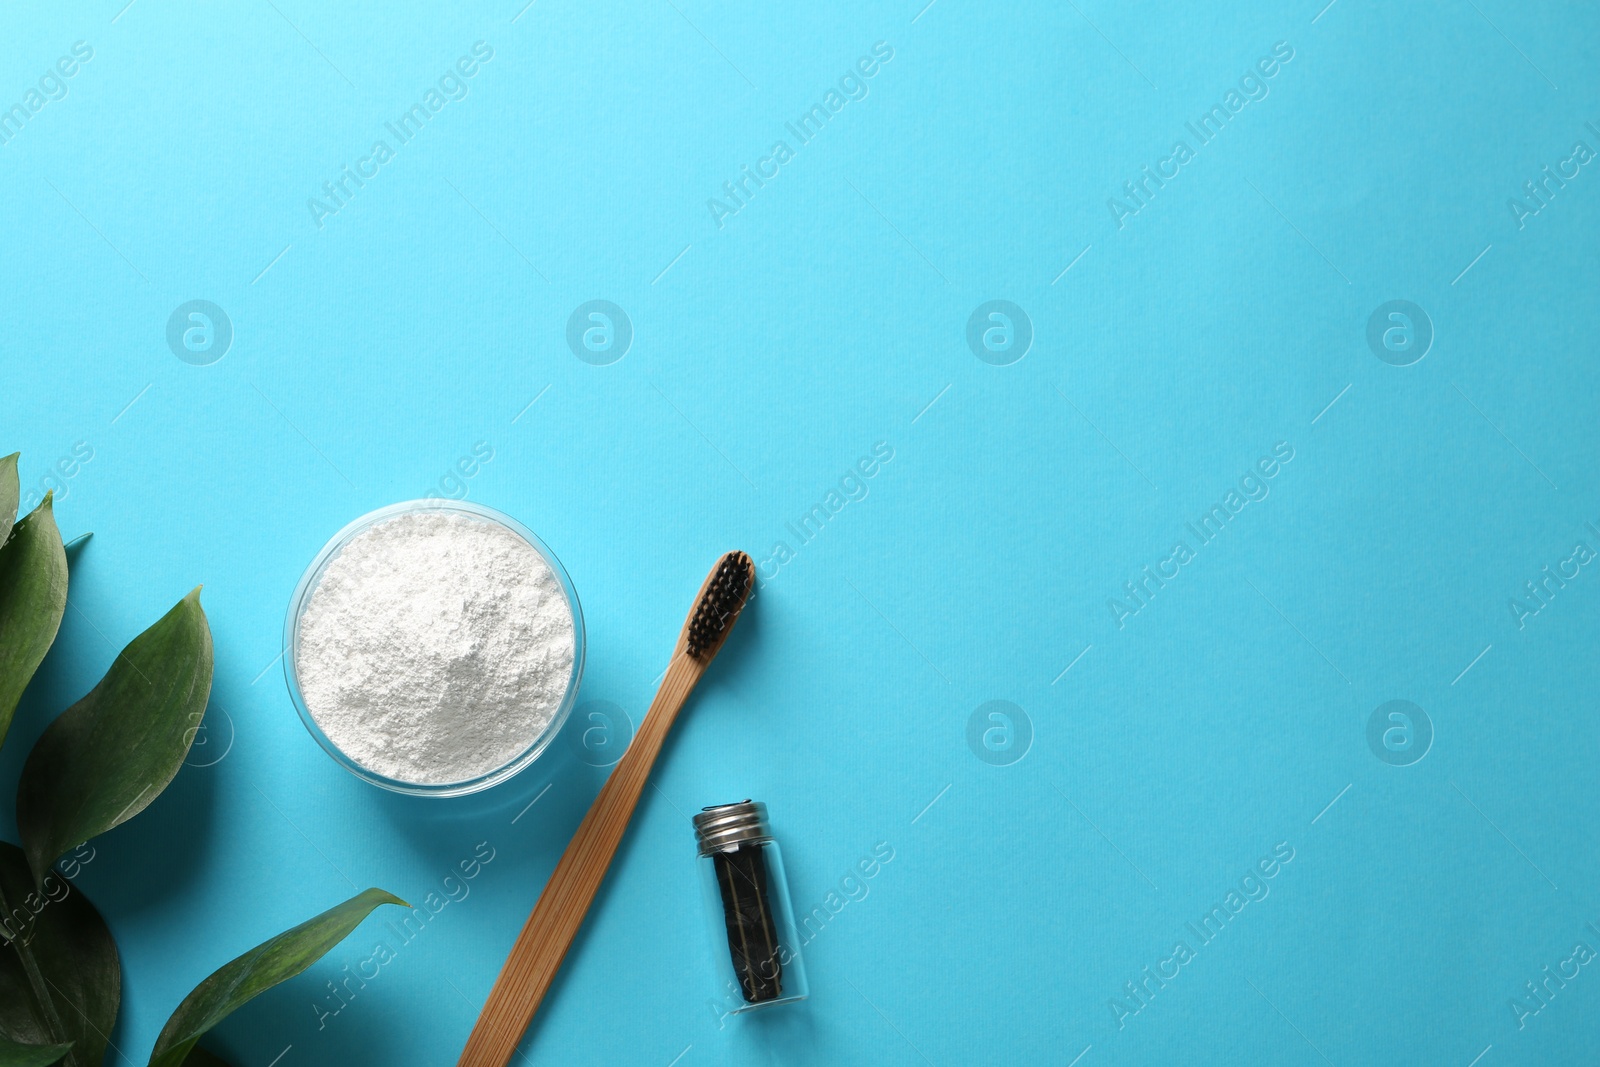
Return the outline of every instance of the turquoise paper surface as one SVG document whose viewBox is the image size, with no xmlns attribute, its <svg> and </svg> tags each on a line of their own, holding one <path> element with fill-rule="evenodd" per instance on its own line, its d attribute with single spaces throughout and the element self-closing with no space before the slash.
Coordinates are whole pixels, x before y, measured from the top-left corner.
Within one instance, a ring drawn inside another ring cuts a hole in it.
<svg viewBox="0 0 1600 1067">
<path fill-rule="evenodd" d="M 746 548 L 761 567 L 756 602 L 675 729 L 605 886 L 521 1049 L 534 1063 L 751 1064 L 1534 1064 L 1590 1062 L 1600 1038 L 1600 876 L 1595 797 L 1600 480 L 1595 471 L 1600 204 L 1600 18 L 1583 6 L 1479 0 L 1421 5 L 881 2 L 768 9 L 685 0 L 341 5 L 96 0 L 10 5 L 0 39 L 1 454 L 20 449 L 24 506 L 53 490 L 64 536 L 95 535 L 73 555 L 71 608 L 0 758 L 5 795 L 45 724 L 97 681 L 119 648 L 199 582 L 215 635 L 217 680 L 191 765 L 146 813 L 98 840 L 76 880 L 118 936 L 126 982 L 115 1061 L 140 1064 L 180 998 L 223 961 L 369 885 L 439 905 L 422 918 L 377 914 L 318 965 L 236 1013 L 206 1043 L 238 1067 L 454 1063 L 518 928 L 651 696 L 698 583 L 721 551 Z M 431 494 L 498 507 L 537 531 L 569 569 L 587 617 L 588 663 L 577 711 L 547 755 L 506 786 L 451 802 L 393 796 L 356 780 L 323 754 L 294 715 L 280 664 L 286 606 L 301 572 L 332 533 L 367 510 Z M 805 929 L 809 1002 L 733 1019 L 716 984 L 688 817 L 702 806 L 748 797 L 769 804 Z"/>
</svg>

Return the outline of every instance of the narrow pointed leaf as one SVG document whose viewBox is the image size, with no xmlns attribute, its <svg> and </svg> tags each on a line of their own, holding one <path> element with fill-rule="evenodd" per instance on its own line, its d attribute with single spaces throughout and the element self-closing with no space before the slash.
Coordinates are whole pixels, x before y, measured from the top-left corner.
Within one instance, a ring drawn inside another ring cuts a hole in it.
<svg viewBox="0 0 1600 1067">
<path fill-rule="evenodd" d="M 10 537 L 0 547 L 0 744 L 4 738 L 21 695 L 52 644 L 67 603 L 67 567 L 61 539 L 54 520 L 52 499 L 49 495 L 37 509 L 10 529 Z"/>
<path fill-rule="evenodd" d="M 89 900 L 58 873 L 51 874 L 42 890 L 37 889 L 23 853 L 17 847 L 0 841 L 0 908 L 10 920 L 0 923 L 0 1035 L 19 1045 L 67 1044 L 73 1050 L 64 1062 L 71 1067 L 100 1067 L 120 1003 L 121 979 L 118 952 L 109 930 Z M 56 1061 L 17 1059 L 17 1063 L 50 1063 Z M 12 1064 L 0 1050 L 0 1066 Z"/>
<path fill-rule="evenodd" d="M 176 1009 L 159 1036 L 149 1062 L 150 1067 L 178 1067 L 192 1061 L 191 1052 L 199 1038 L 252 998 L 276 985 L 303 972 L 355 929 L 377 907 L 386 903 L 407 907 L 405 902 L 381 889 L 372 888 L 273 938 L 232 961 L 203 981 Z"/>
<path fill-rule="evenodd" d="M 5 457 L 0 457 L 0 546 L 5 543 L 15 522 L 20 490 L 17 471 L 19 454 L 15 453 Z M 0 1065 L 4 1065 L 4 1060 L 0 1058 Z"/>
<path fill-rule="evenodd" d="M 59 1062 L 70 1049 L 71 1045 L 37 1045 L 16 1043 L 0 1034 L 0 1067 L 49 1067 Z"/>
<path fill-rule="evenodd" d="M 19 785 L 16 819 L 30 866 L 39 880 L 67 850 L 132 818 L 158 796 L 178 772 L 203 719 L 212 681 L 213 651 L 209 627 L 196 589 L 122 651 L 99 684 L 46 728 L 24 766 Z"/>
</svg>

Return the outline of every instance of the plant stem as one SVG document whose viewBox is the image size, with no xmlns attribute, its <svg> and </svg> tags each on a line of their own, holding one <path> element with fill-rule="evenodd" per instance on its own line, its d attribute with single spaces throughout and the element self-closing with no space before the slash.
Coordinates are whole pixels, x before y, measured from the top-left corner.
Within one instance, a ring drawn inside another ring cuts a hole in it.
<svg viewBox="0 0 1600 1067">
<path fill-rule="evenodd" d="M 37 1016 L 44 1022 L 51 1044 L 69 1044 L 70 1038 L 66 1035 L 50 994 L 48 985 L 21 933 L 9 940 L 10 947 L 16 952 L 27 975 L 37 1010 Z M 75 1049 L 61 1061 L 62 1067 L 79 1067 Z M 0 915 L 10 916 L 12 912 L 4 894 L 0 887 Z"/>
</svg>

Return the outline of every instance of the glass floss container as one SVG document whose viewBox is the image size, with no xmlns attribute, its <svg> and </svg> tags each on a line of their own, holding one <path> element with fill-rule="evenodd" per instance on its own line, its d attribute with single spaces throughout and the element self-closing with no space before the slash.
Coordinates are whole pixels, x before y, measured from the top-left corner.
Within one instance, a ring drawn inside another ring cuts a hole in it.
<svg viewBox="0 0 1600 1067">
<path fill-rule="evenodd" d="M 721 985 L 733 993 L 730 1014 L 806 999 L 808 989 L 780 850 L 770 831 L 765 804 L 748 801 L 707 807 L 693 818 L 699 851 L 702 883 L 710 915 L 714 916 L 714 945 Z"/>
</svg>

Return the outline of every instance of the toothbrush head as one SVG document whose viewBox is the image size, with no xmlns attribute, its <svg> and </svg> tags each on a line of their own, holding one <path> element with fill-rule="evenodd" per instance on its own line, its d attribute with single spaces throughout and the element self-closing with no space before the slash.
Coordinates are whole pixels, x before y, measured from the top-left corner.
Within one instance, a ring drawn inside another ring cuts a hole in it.
<svg viewBox="0 0 1600 1067">
<path fill-rule="evenodd" d="M 707 578 L 683 633 L 683 647 L 692 658 L 708 663 L 720 648 L 749 598 L 754 585 L 754 565 L 750 556 L 741 550 L 724 554 Z"/>
</svg>

